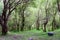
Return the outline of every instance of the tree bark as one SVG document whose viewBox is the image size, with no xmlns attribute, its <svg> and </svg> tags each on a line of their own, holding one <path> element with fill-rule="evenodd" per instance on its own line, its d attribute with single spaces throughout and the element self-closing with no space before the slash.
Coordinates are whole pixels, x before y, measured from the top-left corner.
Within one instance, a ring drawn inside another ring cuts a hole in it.
<svg viewBox="0 0 60 40">
<path fill-rule="evenodd" d="M 7 27 L 7 22 L 5 20 L 4 23 L 2 26 L 2 35 L 6 35 L 8 30 Z"/>
<path fill-rule="evenodd" d="M 7 9 L 4 8 L 2 15 L 2 20 L 1 24 L 2 28 L 2 35 L 6 35 L 8 30 L 7 29 L 7 24 L 8 18 L 7 20 L 6 15 Z"/>
</svg>

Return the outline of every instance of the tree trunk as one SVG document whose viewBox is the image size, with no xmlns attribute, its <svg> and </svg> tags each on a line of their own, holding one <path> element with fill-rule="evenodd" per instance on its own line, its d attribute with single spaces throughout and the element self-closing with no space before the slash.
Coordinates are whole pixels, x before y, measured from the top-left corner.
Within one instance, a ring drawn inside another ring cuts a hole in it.
<svg viewBox="0 0 60 40">
<path fill-rule="evenodd" d="M 7 23 L 8 19 L 6 17 L 6 11 L 3 11 L 2 15 L 3 13 L 2 17 L 3 21 L 2 19 L 2 26 L 1 24 L 2 28 L 2 35 L 6 35 L 8 30 L 7 29 Z M 5 10 L 5 9 L 4 8 L 4 10 Z"/>
<path fill-rule="evenodd" d="M 42 31 L 46 32 L 46 24 L 44 24 L 44 30 Z"/>
<path fill-rule="evenodd" d="M 19 33 L 19 23 L 17 23 L 17 30 Z"/>
<path fill-rule="evenodd" d="M 25 26 L 24 22 L 25 22 L 24 12 L 24 10 L 22 14 L 21 17 L 22 15 L 22 20 L 21 25 L 22 23 L 21 27 L 21 31 L 25 30 L 24 29 L 24 24 Z"/>
<path fill-rule="evenodd" d="M 29 25 L 28 28 L 28 30 L 31 30 L 31 25 Z"/>
<path fill-rule="evenodd" d="M 25 30 L 24 29 L 24 19 L 22 20 L 21 31 Z"/>
<path fill-rule="evenodd" d="M 36 23 L 36 29 L 39 30 L 40 22 L 39 23 L 40 18 L 39 20 L 40 14 L 39 15 L 40 10 L 39 8 L 38 13 Z"/>
<path fill-rule="evenodd" d="M 39 29 L 39 23 L 38 21 L 36 25 L 37 29 L 38 31 Z"/>
<path fill-rule="evenodd" d="M 6 35 L 7 33 L 7 24 L 6 23 L 2 25 L 2 35 Z"/>
<path fill-rule="evenodd" d="M 54 22 L 52 20 L 52 31 L 54 31 Z"/>
<path fill-rule="evenodd" d="M 36 25 L 36 29 L 39 30 L 39 20 L 37 19 Z"/>
<path fill-rule="evenodd" d="M 0 26 L 2 26 L 2 35 L 6 35 L 8 30 L 7 27 L 7 20 L 4 20 L 4 23 Z"/>
<path fill-rule="evenodd" d="M 55 17 L 57 12 L 56 10 L 53 17 L 52 26 L 52 30 L 53 32 L 55 28 L 56 30 L 56 22 Z"/>
<path fill-rule="evenodd" d="M 54 16 L 52 23 L 52 30 L 53 32 L 55 28 L 56 30 L 56 25 L 55 18 Z"/>
<path fill-rule="evenodd" d="M 58 0 L 57 1 L 58 10 L 60 13 L 60 1 Z"/>
<path fill-rule="evenodd" d="M 48 22 L 48 17 L 44 23 L 44 30 L 42 31 L 46 32 L 46 26 Z"/>
</svg>

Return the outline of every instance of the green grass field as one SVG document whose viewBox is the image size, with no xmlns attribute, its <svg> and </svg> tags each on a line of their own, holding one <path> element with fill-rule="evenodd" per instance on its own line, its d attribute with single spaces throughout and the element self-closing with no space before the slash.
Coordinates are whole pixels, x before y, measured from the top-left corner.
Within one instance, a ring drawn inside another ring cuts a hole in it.
<svg viewBox="0 0 60 40">
<path fill-rule="evenodd" d="M 21 32 L 8 32 L 8 35 L 4 36 L 0 36 L 0 40 L 29 40 L 30 38 L 34 40 L 60 40 L 60 29 L 58 30 L 52 31 L 54 32 L 54 36 L 49 36 L 48 37 L 47 32 L 40 31 L 36 30 L 25 31 Z"/>
</svg>

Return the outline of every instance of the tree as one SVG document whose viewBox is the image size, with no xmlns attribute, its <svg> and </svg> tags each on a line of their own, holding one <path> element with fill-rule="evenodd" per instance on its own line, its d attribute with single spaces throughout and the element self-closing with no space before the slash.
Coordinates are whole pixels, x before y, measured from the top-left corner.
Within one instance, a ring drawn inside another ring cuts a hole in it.
<svg viewBox="0 0 60 40">
<path fill-rule="evenodd" d="M 57 1 L 57 2 L 54 2 L 52 6 L 53 15 L 52 26 L 52 30 L 53 32 L 55 28 L 56 29 L 57 28 L 56 17 L 57 11 L 57 7 L 54 5 L 56 5 L 58 1 L 58 0 Z"/>
<path fill-rule="evenodd" d="M 21 3 L 20 0 L 18 0 L 16 3 L 15 0 L 3 0 L 3 2 L 4 6 L 2 15 L 0 15 L 0 23 L 2 27 L 2 35 L 6 35 L 8 31 L 7 24 L 9 17 L 10 16 L 12 12 L 17 6 L 18 5 Z M 11 6 L 14 4 L 15 4 L 15 6 Z"/>
<path fill-rule="evenodd" d="M 55 13 L 53 18 L 52 25 L 52 30 L 53 32 L 56 27 L 56 20 L 55 19 L 56 13 Z"/>
<path fill-rule="evenodd" d="M 46 26 L 48 22 L 48 12 L 47 11 L 49 10 L 45 9 L 46 14 L 46 18 L 44 22 L 44 30 L 42 31 L 46 32 Z"/>
<path fill-rule="evenodd" d="M 28 8 L 28 4 L 32 1 L 30 0 L 23 0 L 23 3 L 21 4 L 23 4 L 20 10 L 22 20 L 21 21 L 21 29 L 19 30 L 23 31 L 24 30 L 25 22 L 25 18 L 24 13 L 26 9 L 27 6 Z"/>
<path fill-rule="evenodd" d="M 39 17 L 40 19 L 39 12 L 40 14 L 40 10 L 39 8 L 38 13 L 36 23 L 36 29 L 39 30 L 40 22 Z"/>
<path fill-rule="evenodd" d="M 45 8 L 45 11 L 46 15 L 44 23 L 44 30 L 42 31 L 46 32 L 46 26 L 48 22 L 48 7 L 49 9 L 48 4 L 48 0 L 47 1 Z"/>
</svg>

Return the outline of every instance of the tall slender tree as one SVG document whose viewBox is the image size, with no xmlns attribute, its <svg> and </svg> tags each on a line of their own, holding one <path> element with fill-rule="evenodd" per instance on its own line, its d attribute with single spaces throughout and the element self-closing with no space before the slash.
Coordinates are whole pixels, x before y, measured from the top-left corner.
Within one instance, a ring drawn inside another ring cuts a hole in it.
<svg viewBox="0 0 60 40">
<path fill-rule="evenodd" d="M 39 8 L 37 15 L 38 13 L 36 23 L 36 29 L 39 30 L 40 23 L 40 19 L 39 12 L 40 14 L 40 10 Z"/>
<path fill-rule="evenodd" d="M 42 31 L 46 32 L 46 26 L 48 22 L 48 0 L 47 1 L 45 8 L 46 18 L 44 22 L 44 30 Z"/>
<path fill-rule="evenodd" d="M 25 19 L 24 12 L 26 8 L 27 6 L 28 8 L 28 4 L 32 1 L 30 0 L 23 0 L 22 4 L 23 4 L 20 11 L 22 20 L 21 23 L 21 31 L 25 30 L 24 29 L 25 23 Z"/>
</svg>

